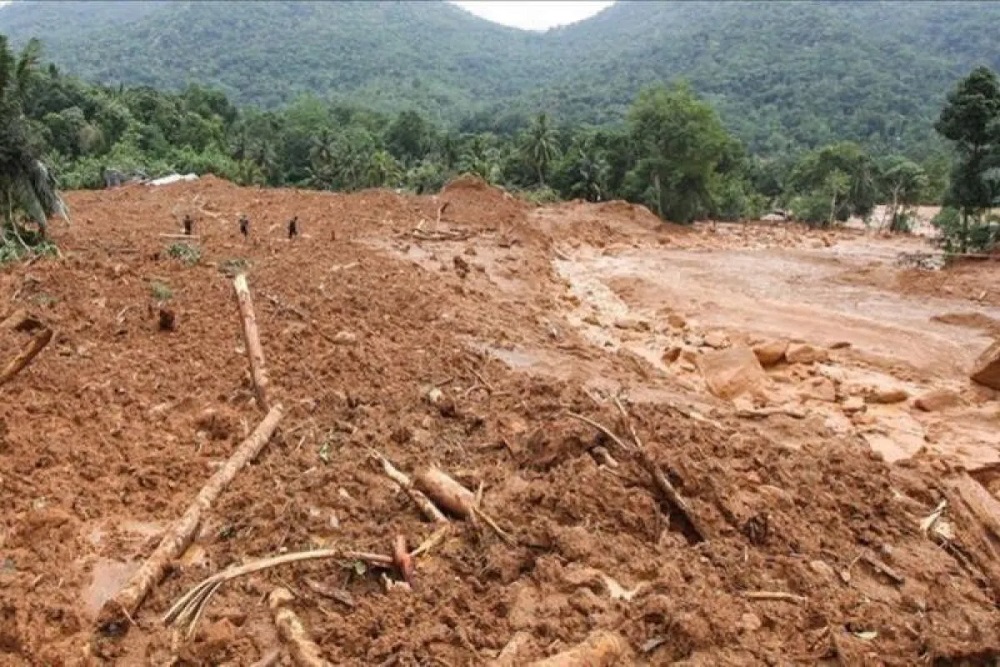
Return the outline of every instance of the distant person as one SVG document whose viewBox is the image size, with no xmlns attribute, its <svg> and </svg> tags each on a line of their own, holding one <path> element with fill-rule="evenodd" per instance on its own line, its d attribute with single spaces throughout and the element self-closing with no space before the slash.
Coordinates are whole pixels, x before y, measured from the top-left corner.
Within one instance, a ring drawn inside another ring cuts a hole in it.
<svg viewBox="0 0 1000 667">
<path fill-rule="evenodd" d="M 289 240 L 290 240 L 298 236 L 298 219 L 295 215 L 288 223 L 288 236 Z"/>
<path fill-rule="evenodd" d="M 247 239 L 249 235 L 250 223 L 249 219 L 246 214 L 241 214 L 239 218 L 239 230 L 241 235 L 246 239 Z"/>
<path fill-rule="evenodd" d="M 185 214 L 182 222 L 184 230 L 184 234 L 188 236 L 192 235 L 193 231 L 193 226 L 194 222 L 190 214 Z"/>
</svg>

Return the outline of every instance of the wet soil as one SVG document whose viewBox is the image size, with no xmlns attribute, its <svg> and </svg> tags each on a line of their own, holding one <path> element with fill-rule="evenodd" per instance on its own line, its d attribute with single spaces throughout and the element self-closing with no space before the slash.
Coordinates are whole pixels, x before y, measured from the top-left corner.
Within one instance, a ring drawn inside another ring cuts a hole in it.
<svg viewBox="0 0 1000 667">
<path fill-rule="evenodd" d="M 658 225 L 646 210 L 621 203 L 532 207 L 471 178 L 420 199 L 379 191 L 348 195 L 244 188 L 209 178 L 193 183 L 69 194 L 74 224 L 53 229 L 64 257 L 0 269 L 0 317 L 23 307 L 56 331 L 54 340 L 30 367 L 0 390 L 0 665 L 245 665 L 282 646 L 263 598 L 278 585 L 294 592 L 292 605 L 329 661 L 339 665 L 487 664 L 519 630 L 530 634 L 517 665 L 550 655 L 582 641 L 595 627 L 621 632 L 635 654 L 622 664 L 979 664 L 1000 654 L 998 591 L 989 576 L 990 541 L 965 513 L 945 511 L 949 538 L 933 539 L 919 525 L 948 493 L 942 481 L 998 452 L 982 434 L 997 431 L 995 396 L 968 385 L 959 369 L 985 340 L 982 319 L 932 320 L 950 313 L 999 314 L 961 298 L 913 299 L 883 283 L 847 288 L 834 279 L 855 266 L 832 251 L 858 235 L 787 230 L 684 230 Z M 733 338 L 783 334 L 823 345 L 849 338 L 826 365 L 769 370 L 774 395 L 792 394 L 805 376 L 842 373 L 841 388 L 868 372 L 918 388 L 954 386 L 966 402 L 957 412 L 920 416 L 907 404 L 879 408 L 868 425 L 831 428 L 837 409 L 806 400 L 807 418 L 745 419 L 734 404 L 708 396 L 698 375 L 661 361 L 665 346 L 718 329 Z M 283 566 L 227 584 L 212 599 L 193 639 L 180 642 L 159 619 L 174 601 L 207 575 L 249 559 L 327 545 L 389 554 L 397 534 L 416 546 L 435 530 L 368 458 L 374 446 L 409 473 L 436 463 L 472 490 L 483 487 L 482 508 L 517 540 L 509 545 L 488 530 L 459 521 L 456 533 L 417 560 L 413 591 L 387 590 L 375 571 L 337 560 Z M 94 631 L 94 615 L 262 416 L 253 399 L 231 279 L 236 271 L 247 271 L 275 397 L 289 409 L 279 434 L 213 505 L 194 545 L 145 601 L 126 635 L 108 638 Z M 581 413 L 628 437 L 611 399 L 621 397 L 637 434 L 709 534 L 701 542 L 629 455 L 568 413 Z M 897 441 L 892 423 L 905 417 L 940 444 L 888 457 L 866 434 Z M 189 263 L 169 252 L 183 210 L 194 210 L 201 257 Z M 32 334 L 0 330 L 0 356 L 9 359 Z M 164 303 L 176 314 L 173 331 L 159 330 L 157 312 Z M 236 220 L 243 211 L 251 218 L 251 239 L 240 238 Z M 297 214 L 301 237 L 285 240 L 284 223 Z M 689 320 L 682 332 L 666 323 L 671 312 Z M 955 450 L 957 437 L 977 449 L 975 456 Z M 596 453 L 600 444 L 619 461 L 615 468 Z M 427 401 L 429 386 L 439 389 L 446 401 Z"/>
</svg>

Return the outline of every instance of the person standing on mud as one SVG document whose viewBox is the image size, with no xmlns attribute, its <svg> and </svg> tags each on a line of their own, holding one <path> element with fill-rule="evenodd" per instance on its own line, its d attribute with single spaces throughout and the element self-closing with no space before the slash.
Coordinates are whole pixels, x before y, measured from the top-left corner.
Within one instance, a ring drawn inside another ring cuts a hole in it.
<svg viewBox="0 0 1000 667">
<path fill-rule="evenodd" d="M 295 215 L 288 223 L 288 239 L 290 240 L 298 236 L 298 219 Z"/>
<path fill-rule="evenodd" d="M 191 236 L 193 232 L 193 226 L 194 222 L 190 214 L 185 214 L 182 222 L 185 236 Z"/>
<path fill-rule="evenodd" d="M 241 213 L 239 219 L 239 230 L 244 239 L 248 239 L 249 233 L 250 221 L 245 213 Z"/>
</svg>

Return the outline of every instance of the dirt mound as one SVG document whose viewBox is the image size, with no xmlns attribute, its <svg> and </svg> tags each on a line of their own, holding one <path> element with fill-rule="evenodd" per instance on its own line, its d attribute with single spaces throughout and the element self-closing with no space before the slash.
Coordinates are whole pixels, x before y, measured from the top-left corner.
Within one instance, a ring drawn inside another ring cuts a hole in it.
<svg viewBox="0 0 1000 667">
<path fill-rule="evenodd" d="M 450 181 L 441 191 L 438 197 L 441 203 L 448 205 L 442 214 L 442 220 L 483 228 L 503 228 L 523 221 L 525 214 L 532 208 L 530 204 L 515 197 L 501 188 L 490 185 L 478 176 L 467 174 Z"/>
<path fill-rule="evenodd" d="M 726 416 L 711 419 L 668 405 L 624 401 L 636 433 L 688 509 L 681 512 L 629 453 L 569 412 L 599 421 L 628 443 L 631 436 L 614 407 L 588 384 L 676 388 L 647 363 L 590 346 L 558 315 L 565 288 L 542 272 L 541 246 L 516 247 L 485 231 L 458 242 L 409 234 L 439 203 L 380 190 L 350 195 L 242 188 L 207 178 L 196 183 L 68 195 L 78 224 L 52 227 L 65 259 L 44 259 L 0 272 L 0 318 L 22 307 L 56 331 L 54 339 L 31 366 L 0 390 L 0 664 L 251 664 L 282 644 L 263 598 L 278 585 L 294 592 L 292 606 L 333 665 L 487 663 L 521 630 L 530 636 L 514 662 L 521 665 L 579 643 L 595 629 L 618 631 L 644 665 L 686 660 L 712 665 L 836 659 L 853 664 L 875 657 L 887 663 L 948 660 L 1000 651 L 1000 618 L 982 536 L 953 496 L 941 517 L 952 530 L 940 547 L 918 527 L 948 492 L 939 481 L 952 473 L 933 462 L 888 466 L 859 439 L 816 436 L 790 446 Z M 287 565 L 225 584 L 209 602 L 194 639 L 177 648 L 159 616 L 196 583 L 225 567 L 273 554 L 331 546 L 389 554 L 398 535 L 414 548 L 436 530 L 368 458 L 373 446 L 410 474 L 435 462 L 473 491 L 483 486 L 482 509 L 515 538 L 509 544 L 484 527 L 457 520 L 454 532 L 417 559 L 412 591 L 385 585 L 401 576 L 345 558 Z M 209 509 L 195 544 L 145 601 L 125 636 L 94 638 L 93 613 L 154 549 L 160 537 L 260 418 L 248 372 L 230 275 L 247 270 L 273 396 L 289 409 L 278 436 Z M 466 181 L 446 192 L 479 231 L 527 208 L 499 192 Z M 171 256 L 172 208 L 201 194 L 197 261 Z M 531 346 L 558 362 L 561 379 L 516 371 Z M 32 332 L 0 330 L 3 364 Z M 174 331 L 159 331 L 154 304 L 163 301 L 177 314 Z M 410 247 L 402 258 L 366 243 L 379 236 Z M 280 223 L 298 214 L 303 235 L 289 243 Z M 234 218 L 242 210 L 252 217 L 251 238 L 241 239 Z M 472 343 L 507 352 L 509 366 L 478 350 Z M 498 217 L 483 201 L 511 206 Z"/>
</svg>

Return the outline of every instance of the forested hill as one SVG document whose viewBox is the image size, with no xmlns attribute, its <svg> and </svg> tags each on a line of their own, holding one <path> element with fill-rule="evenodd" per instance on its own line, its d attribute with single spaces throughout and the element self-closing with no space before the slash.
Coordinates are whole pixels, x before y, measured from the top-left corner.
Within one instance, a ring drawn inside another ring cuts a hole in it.
<svg viewBox="0 0 1000 667">
<path fill-rule="evenodd" d="M 757 152 L 778 153 L 844 138 L 918 155 L 932 135 L 931 124 L 951 86 L 977 64 L 1000 68 L 995 26 L 1000 25 L 1000 2 L 620 2 L 589 20 L 541 34 L 500 27 L 444 2 L 31 2 L 24 0 L 0 8 L 0 31 L 19 43 L 34 35 L 43 39 L 47 56 L 67 71 L 95 81 L 177 88 L 190 81 L 217 85 L 236 102 L 278 107 L 306 91 L 391 112 L 413 107 L 433 119 L 477 129 L 513 130 L 537 111 L 547 111 L 559 121 L 605 123 L 620 120 L 636 92 L 645 84 L 683 77 L 716 106 L 726 123 Z"/>
</svg>

